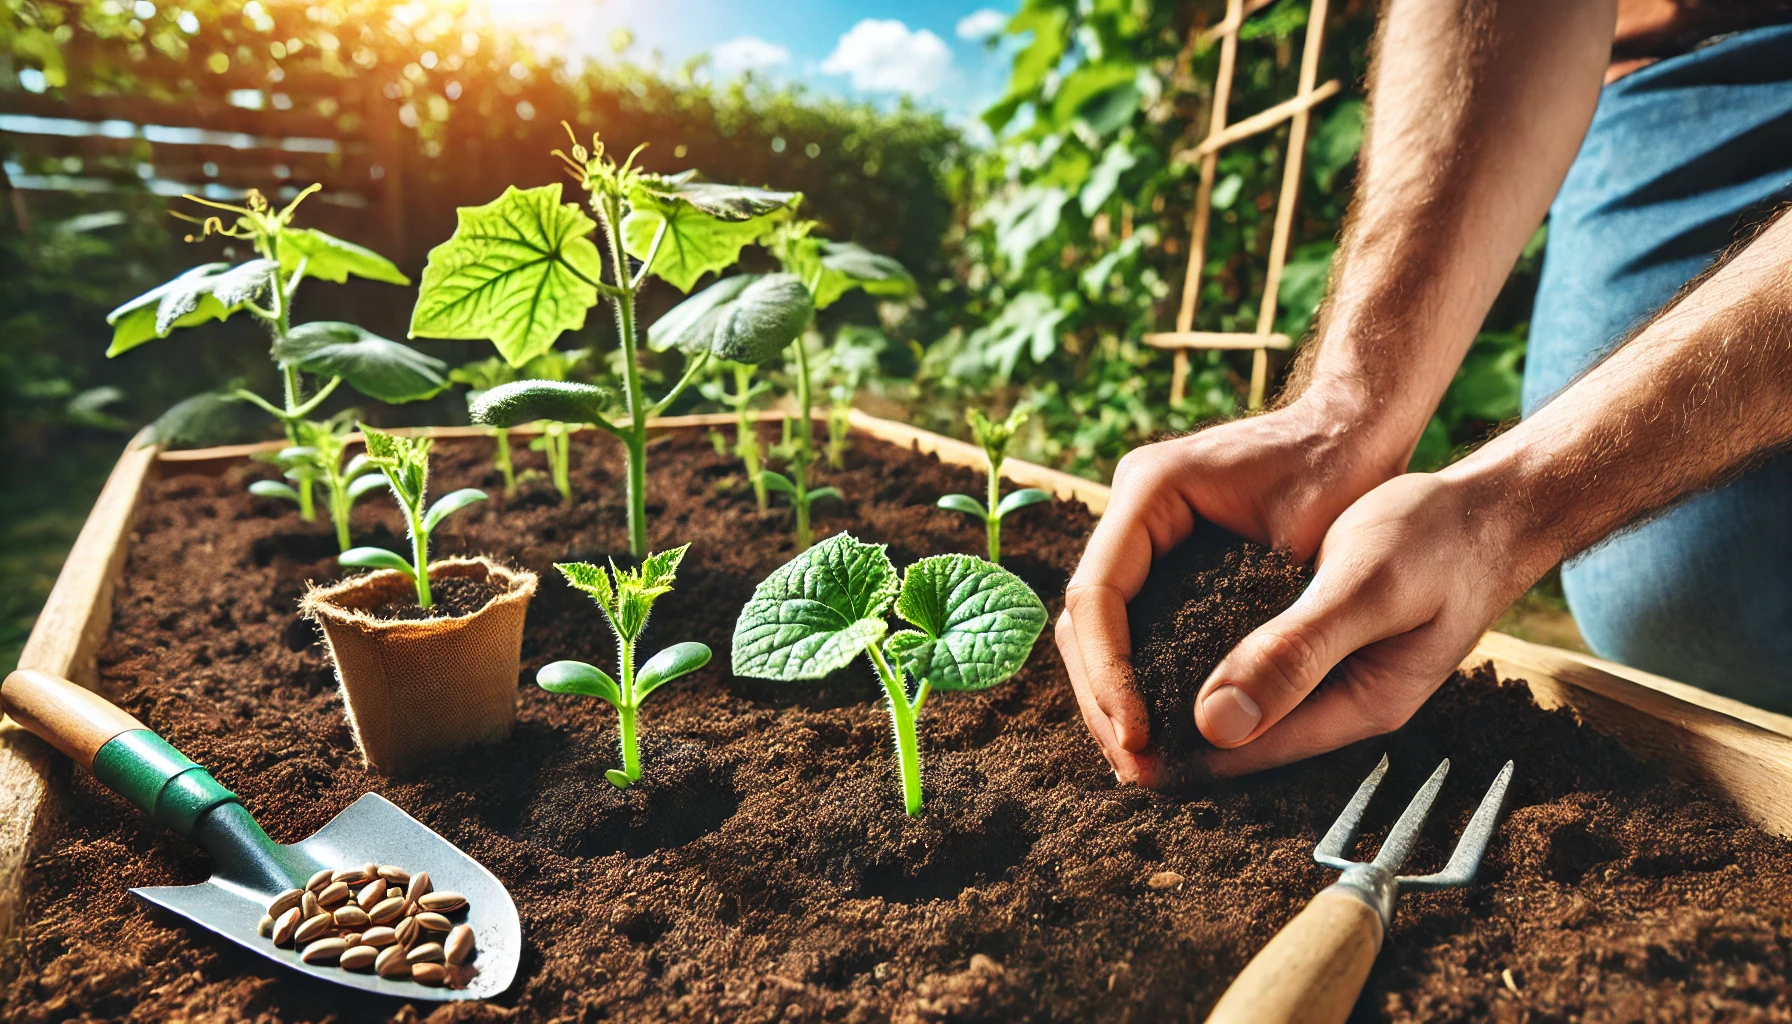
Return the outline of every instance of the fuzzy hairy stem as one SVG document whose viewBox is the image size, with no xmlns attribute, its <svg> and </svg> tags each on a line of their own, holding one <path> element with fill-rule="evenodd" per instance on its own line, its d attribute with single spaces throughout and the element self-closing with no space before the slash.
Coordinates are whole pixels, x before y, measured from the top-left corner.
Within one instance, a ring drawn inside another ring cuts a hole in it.
<svg viewBox="0 0 1792 1024">
<path fill-rule="evenodd" d="M 1000 465 L 1003 460 L 986 451 L 989 462 L 989 469 L 987 485 L 987 515 L 986 519 L 989 562 L 1000 565 L 1000 529 L 1001 517 L 997 510 L 1000 498 Z"/>
<path fill-rule="evenodd" d="M 622 212 L 622 199 L 617 195 L 603 194 L 596 206 L 619 291 L 613 300 L 623 355 L 623 372 L 630 425 L 622 433 L 628 460 L 627 496 L 629 533 L 631 554 L 638 560 L 647 556 L 645 447 L 648 408 L 644 399 L 637 362 L 638 351 L 635 302 L 637 282 L 628 272 L 627 257 L 618 233 Z"/>
<path fill-rule="evenodd" d="M 889 704 L 900 778 L 906 813 L 912 817 L 918 817 L 922 809 L 921 763 L 916 728 L 916 707 L 910 703 L 901 677 L 889 665 L 877 642 L 867 647 L 867 652 L 885 689 Z"/>
<path fill-rule="evenodd" d="M 515 496 L 516 484 L 510 448 L 508 432 L 507 428 L 494 428 L 495 447 L 494 464 L 499 471 L 504 482 L 503 493 L 508 497 Z"/>
</svg>

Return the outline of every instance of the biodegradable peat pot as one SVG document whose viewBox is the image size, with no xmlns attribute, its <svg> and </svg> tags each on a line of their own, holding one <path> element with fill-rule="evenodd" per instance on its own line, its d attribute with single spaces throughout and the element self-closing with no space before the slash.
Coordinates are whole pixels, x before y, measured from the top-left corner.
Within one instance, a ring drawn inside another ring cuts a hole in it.
<svg viewBox="0 0 1792 1024">
<path fill-rule="evenodd" d="M 434 561 L 429 567 L 431 581 L 465 576 L 497 584 L 503 591 L 471 614 L 419 620 L 378 619 L 368 612 L 412 594 L 414 583 L 402 573 L 386 569 L 310 590 L 301 601 L 301 614 L 320 623 L 336 670 L 353 733 L 367 765 L 386 775 L 402 774 L 438 754 L 507 737 L 514 723 L 523 625 L 527 606 L 537 587 L 537 576 L 525 570 L 507 568 L 483 558 Z"/>
</svg>

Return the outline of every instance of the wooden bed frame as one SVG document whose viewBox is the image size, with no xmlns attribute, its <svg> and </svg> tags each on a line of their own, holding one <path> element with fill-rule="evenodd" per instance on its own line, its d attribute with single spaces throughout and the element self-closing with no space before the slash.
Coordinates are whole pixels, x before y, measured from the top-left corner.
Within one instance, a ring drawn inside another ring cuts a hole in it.
<svg viewBox="0 0 1792 1024">
<path fill-rule="evenodd" d="M 1792 719 L 1677 682 L 1586 656 L 1489 632 L 1464 665 L 1492 662 L 1501 676 L 1526 680 L 1539 703 L 1546 707 L 1566 706 L 1640 757 L 1692 783 L 1727 797 L 1768 830 L 1792 838 Z M 219 472 L 258 453 L 279 449 L 279 443 L 167 452 L 135 443 L 122 454 L 86 521 L 20 656 L 19 666 L 60 675 L 92 688 L 97 682 L 97 654 L 109 630 L 114 592 L 123 575 L 134 514 L 146 482 L 156 475 Z M 35 823 L 54 813 L 49 782 L 54 766 L 51 748 L 7 719 L 0 722 L 0 963 L 10 958 Z M 936 456 L 948 464 L 983 468 L 984 456 L 976 446 L 854 410 L 849 423 L 854 432 Z M 1031 463 L 1007 460 L 1002 475 L 1020 485 L 1044 488 L 1062 499 L 1081 501 L 1098 515 L 1107 508 L 1108 487 Z M 735 422 L 731 414 L 663 418 L 653 425 L 665 429 L 723 427 Z M 482 428 L 432 428 L 431 435 L 446 438 L 490 435 Z"/>
</svg>

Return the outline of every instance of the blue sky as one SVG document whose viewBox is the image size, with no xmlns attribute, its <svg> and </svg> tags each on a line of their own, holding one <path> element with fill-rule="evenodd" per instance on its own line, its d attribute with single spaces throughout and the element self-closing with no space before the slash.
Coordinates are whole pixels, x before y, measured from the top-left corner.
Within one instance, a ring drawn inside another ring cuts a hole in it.
<svg viewBox="0 0 1792 1024">
<path fill-rule="evenodd" d="M 490 0 L 494 13 L 564 33 L 568 49 L 607 56 L 614 28 L 627 28 L 635 38 L 628 57 L 645 62 L 657 51 L 667 66 L 676 67 L 695 54 L 710 53 L 714 62 L 711 74 L 724 78 L 749 68 L 777 80 L 798 82 L 819 91 L 880 102 L 906 94 L 923 104 L 943 110 L 956 120 L 969 119 L 1000 95 L 1006 78 L 1007 56 L 989 51 L 980 37 L 999 27 L 1019 4 L 1011 0 L 666 0 Z"/>
</svg>

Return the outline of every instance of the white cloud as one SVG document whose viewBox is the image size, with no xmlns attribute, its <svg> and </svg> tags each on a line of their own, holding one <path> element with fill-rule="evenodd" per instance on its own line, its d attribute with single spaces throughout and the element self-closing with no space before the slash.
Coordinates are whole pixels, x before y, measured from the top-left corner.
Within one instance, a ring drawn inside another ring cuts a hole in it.
<svg viewBox="0 0 1792 1024">
<path fill-rule="evenodd" d="M 762 72 L 787 64 L 791 56 L 787 48 L 753 36 L 743 36 L 720 44 L 711 51 L 712 63 L 716 70 L 723 75 L 734 75 L 746 72 Z"/>
<path fill-rule="evenodd" d="M 956 23 L 956 36 L 962 40 L 975 42 L 984 40 L 1002 31 L 1010 20 L 1010 15 L 991 8 L 983 8 L 966 15 Z"/>
<path fill-rule="evenodd" d="M 840 37 L 835 49 L 822 63 L 821 70 L 828 75 L 850 75 L 853 88 L 868 91 L 892 91 L 922 94 L 935 88 L 951 66 L 952 56 L 947 44 L 930 30 L 912 31 L 898 20 L 863 19 Z"/>
</svg>

